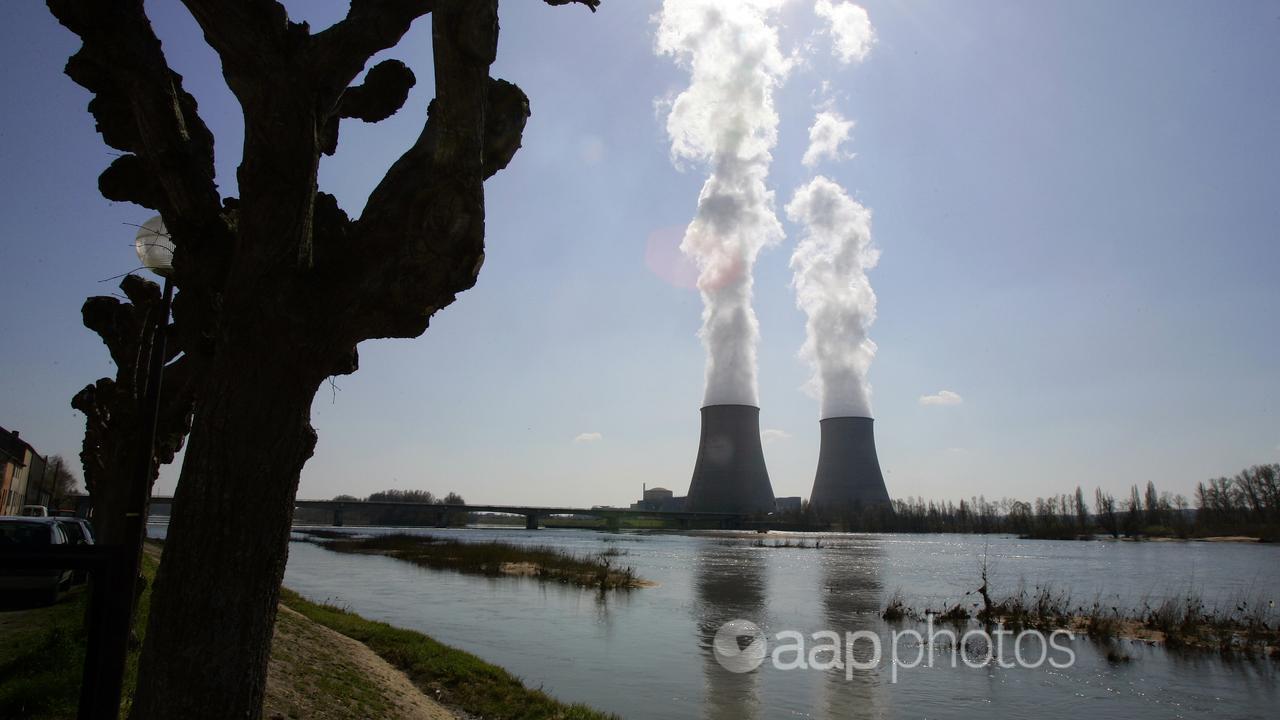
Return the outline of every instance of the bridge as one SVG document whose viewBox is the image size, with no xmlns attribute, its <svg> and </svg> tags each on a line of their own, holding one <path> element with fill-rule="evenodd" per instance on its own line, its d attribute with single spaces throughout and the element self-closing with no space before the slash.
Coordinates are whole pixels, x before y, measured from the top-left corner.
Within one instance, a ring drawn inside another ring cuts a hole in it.
<svg viewBox="0 0 1280 720">
<path fill-rule="evenodd" d="M 334 500 L 295 500 L 295 510 L 310 509 L 332 512 L 332 526 L 343 526 L 345 513 L 366 509 L 402 509 L 413 510 L 430 519 L 430 523 L 438 527 L 446 527 L 451 516 L 470 513 L 489 513 L 522 516 L 526 519 L 526 529 L 535 530 L 539 528 L 541 519 L 552 516 L 583 516 L 601 518 L 610 530 L 619 530 L 623 518 L 662 519 L 672 521 L 681 529 L 690 529 L 694 524 L 709 525 L 723 529 L 740 529 L 746 517 L 739 513 L 668 511 L 604 507 L 580 508 L 549 506 L 480 505 L 389 502 L 383 501 Z M 172 506 L 174 499 L 170 496 L 152 496 L 151 501 L 153 509 L 158 505 Z"/>
</svg>

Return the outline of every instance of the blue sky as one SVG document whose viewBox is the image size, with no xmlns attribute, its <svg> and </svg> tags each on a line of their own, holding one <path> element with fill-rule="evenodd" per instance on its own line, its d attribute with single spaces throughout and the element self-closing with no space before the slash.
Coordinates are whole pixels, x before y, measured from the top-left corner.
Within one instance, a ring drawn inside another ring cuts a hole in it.
<svg viewBox="0 0 1280 720">
<path fill-rule="evenodd" d="M 800 391 L 811 371 L 798 357 L 805 317 L 796 307 L 788 261 L 799 233 L 781 207 L 816 171 L 828 175 L 873 212 L 873 238 L 883 255 L 869 277 L 878 297 L 872 386 L 880 456 L 891 495 L 1023 497 L 1152 481 L 1185 494 L 1200 480 L 1280 458 L 1280 286 L 1280 73 L 1280 3 L 1114 2 L 865 3 L 878 40 L 861 64 L 836 63 L 808 0 L 789 0 L 778 15 L 784 53 L 810 48 L 775 97 L 781 123 L 769 181 L 787 239 L 762 253 L 754 269 L 762 427 L 775 430 L 765 448 L 776 495 L 808 495 L 817 455 L 818 401 Z M 645 256 L 672 258 L 705 176 L 701 168 L 675 169 L 657 101 L 682 90 L 689 76 L 653 49 L 657 0 L 606 0 L 598 13 L 528 0 L 505 0 L 496 75 L 518 83 L 531 97 L 533 114 L 517 159 L 488 184 L 488 252 L 478 285 L 438 315 L 423 338 L 362 344 L 360 371 L 320 390 L 312 414 L 321 442 L 303 473 L 300 497 L 324 497 L 396 487 L 460 492 L 471 501 L 622 505 L 638 496 L 642 482 L 685 492 L 696 451 L 705 354 L 696 336 L 702 304 L 696 290 L 655 273 Z M 133 268 L 131 227 L 150 212 L 100 198 L 95 179 L 112 158 L 84 109 L 89 95 L 60 73 L 77 43 L 38 3 L 5 3 L 0 12 L 0 72 L 7 97 L 0 123 L 0 312 L 0 422 L 48 453 L 76 456 L 83 423 L 68 401 L 82 385 L 114 372 L 104 347 L 78 320 L 83 297 L 115 290 L 101 280 Z M 321 185 L 352 212 L 418 131 L 431 93 L 429 22 L 420 22 L 392 56 L 415 67 L 420 83 L 399 115 L 374 126 L 345 122 L 338 156 L 323 160 Z M 177 2 L 152 0 L 150 11 L 169 56 L 217 137 L 219 185 L 232 195 L 241 137 L 239 112 L 193 22 Z M 856 123 L 848 148 L 856 157 L 808 169 L 800 163 L 825 80 L 836 109 Z M 317 28 L 342 16 L 344 2 L 289 3 Z M 945 389 L 964 398 L 959 405 L 921 405 L 920 398 Z M 171 490 L 177 468 L 167 468 L 158 490 Z"/>
</svg>

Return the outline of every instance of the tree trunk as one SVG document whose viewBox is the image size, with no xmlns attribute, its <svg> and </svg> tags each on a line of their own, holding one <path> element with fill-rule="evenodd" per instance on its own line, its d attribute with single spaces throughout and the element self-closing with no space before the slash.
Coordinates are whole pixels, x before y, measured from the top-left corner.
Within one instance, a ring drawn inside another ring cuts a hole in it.
<svg viewBox="0 0 1280 720">
<path fill-rule="evenodd" d="M 354 0 L 345 19 L 313 35 L 306 24 L 291 22 L 279 3 L 183 0 L 221 62 L 224 78 L 244 111 L 243 157 L 237 175 L 240 198 L 222 198 L 215 183 L 213 138 L 177 74 L 170 69 L 140 0 L 109 2 L 46 0 L 55 16 L 84 42 L 66 66 L 68 75 L 95 95 L 89 107 L 107 144 L 123 152 L 98 179 L 103 196 L 158 210 L 174 238 L 175 330 L 191 380 L 196 412 L 154 594 L 131 718 L 259 718 L 271 638 L 299 474 L 316 441 L 308 419 L 312 400 L 323 378 L 355 371 L 357 343 L 372 338 L 420 336 L 433 315 L 474 284 L 484 258 L 484 179 L 504 168 L 519 147 L 529 111 L 528 99 L 517 86 L 489 77 L 498 39 L 497 0 Z M 380 180 L 356 221 L 315 186 L 319 157 L 335 151 L 341 119 L 382 120 L 401 108 L 415 79 L 404 64 L 385 60 L 352 85 L 371 58 L 398 43 L 416 19 L 432 13 L 432 51 L 437 86 L 422 133 Z M 594 11 L 600 0 L 543 0 L 550 5 L 583 4 Z M 108 301 L 100 304 L 108 321 L 118 318 Z"/>
<path fill-rule="evenodd" d="M 310 407 L 320 379 L 307 371 L 309 357 L 283 335 L 259 331 L 250 342 L 225 342 L 214 359 L 200 400 L 172 511 L 170 529 L 156 582 L 131 719 L 260 718 L 272 630 L 286 560 L 294 500 L 301 468 L 314 449 L 316 436 L 309 422 Z M 204 666 L 209 672 L 192 672 Z"/>
</svg>

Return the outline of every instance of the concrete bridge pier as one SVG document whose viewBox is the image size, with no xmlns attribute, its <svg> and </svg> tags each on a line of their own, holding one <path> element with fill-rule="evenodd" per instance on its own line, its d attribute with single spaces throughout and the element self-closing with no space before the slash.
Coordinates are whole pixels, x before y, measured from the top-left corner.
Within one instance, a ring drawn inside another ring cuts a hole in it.
<svg viewBox="0 0 1280 720">
<path fill-rule="evenodd" d="M 434 524 L 436 528 L 444 528 L 448 527 L 449 519 L 448 511 L 443 510 L 439 510 L 435 513 L 434 520 Z"/>
<path fill-rule="evenodd" d="M 678 529 L 683 530 L 689 530 L 691 526 L 691 522 L 688 518 L 682 517 L 677 519 L 677 525 Z"/>
<path fill-rule="evenodd" d="M 605 518 L 608 531 L 613 532 L 619 532 L 621 529 L 621 516 L 617 515 L 607 515 Z"/>
<path fill-rule="evenodd" d="M 333 526 L 338 527 L 343 526 L 343 505 L 339 504 L 334 506 L 333 511 Z"/>
<path fill-rule="evenodd" d="M 526 530 L 535 530 L 539 529 L 538 515 L 535 513 L 528 513 L 526 516 Z"/>
</svg>

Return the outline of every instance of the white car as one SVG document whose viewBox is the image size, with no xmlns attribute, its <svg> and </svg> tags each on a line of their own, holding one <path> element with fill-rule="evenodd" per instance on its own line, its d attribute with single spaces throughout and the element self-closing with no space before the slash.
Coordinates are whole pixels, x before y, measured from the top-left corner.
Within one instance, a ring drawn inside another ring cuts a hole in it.
<svg viewBox="0 0 1280 720">
<path fill-rule="evenodd" d="M 51 569 L 29 570 L 8 569 L 0 567 L 0 598 L 7 600 L 21 593 L 36 593 L 49 604 L 56 603 L 61 592 L 70 588 L 73 575 L 72 570 Z M 54 518 L 36 517 L 0 517 L 0 547 L 43 547 L 69 544 L 66 535 Z"/>
</svg>

